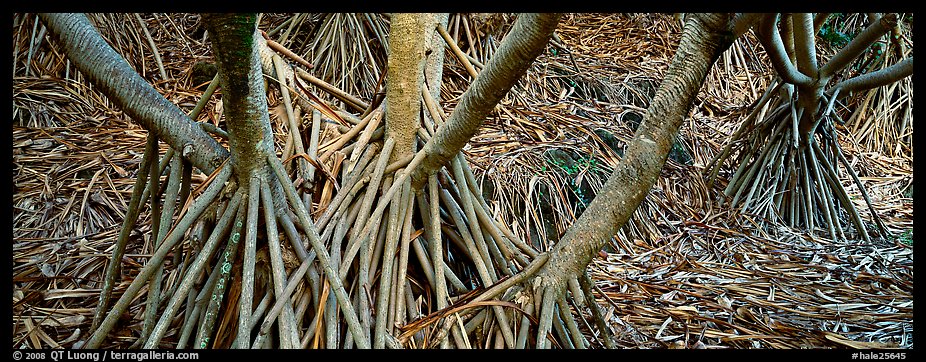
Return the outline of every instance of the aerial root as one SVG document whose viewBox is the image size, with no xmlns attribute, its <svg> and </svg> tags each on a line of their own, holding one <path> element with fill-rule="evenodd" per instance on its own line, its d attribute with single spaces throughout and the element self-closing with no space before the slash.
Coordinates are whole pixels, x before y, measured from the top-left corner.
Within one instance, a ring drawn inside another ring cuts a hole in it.
<svg viewBox="0 0 926 362">
<path fill-rule="evenodd" d="M 550 294 L 545 304 L 524 304 L 524 283 L 541 269 L 549 256 L 526 244 L 495 217 L 462 153 L 427 179 L 425 190 L 414 190 L 409 175 L 422 161 L 412 154 L 390 163 L 395 141 L 376 139 L 378 111 L 374 110 L 347 132 L 353 135 L 335 140 L 340 149 L 327 148 L 323 156 L 335 157 L 335 171 L 314 158 L 319 148 L 305 150 L 293 143 L 290 157 L 308 161 L 305 169 L 298 164 L 289 171 L 275 154 L 266 156 L 271 173 L 231 183 L 232 166 L 225 165 L 210 177 L 201 196 L 186 201 L 190 193 L 190 167 L 174 152 L 161 164 L 150 161 L 144 165 L 147 173 L 163 172 L 170 161 L 170 173 L 164 186 L 153 179 L 144 179 L 133 195 L 143 204 L 148 194 L 167 195 L 151 242 L 157 250 L 86 345 L 94 349 L 101 341 L 145 284 L 149 292 L 141 338 L 135 347 L 158 348 L 181 312 L 175 348 L 215 348 L 223 345 L 238 348 L 396 348 L 477 347 L 524 348 L 535 343 L 573 348 L 588 348 L 575 313 L 589 326 L 581 308 L 592 308 L 593 294 L 584 291 L 578 280 L 570 281 L 561 295 Z M 327 187 L 338 177 L 342 182 L 337 192 L 310 197 L 308 168 L 316 167 Z M 428 318 L 422 307 L 442 313 L 439 322 L 405 336 L 406 328 Z M 535 340 L 539 322 L 533 313 L 547 311 L 546 338 Z M 438 125 L 419 128 L 419 141 L 430 137 Z M 164 260 L 171 251 L 175 253 L 171 267 L 165 269 Z M 268 263 L 257 262 L 265 249 Z M 297 257 L 295 264 L 286 258 L 289 251 Z M 263 249 L 260 235 L 265 235 L 268 247 Z M 435 112 L 433 119 L 441 123 L 442 116 Z M 155 213 L 161 205 L 153 198 Z M 286 247 L 281 237 L 288 239 L 291 248 Z M 316 220 L 308 214 L 313 206 Z"/>
<path fill-rule="evenodd" d="M 868 230 L 858 211 L 838 177 L 837 162 L 841 162 L 852 176 L 868 206 L 872 218 L 882 235 L 886 235 L 886 231 L 863 186 L 849 163 L 842 154 L 833 129 L 827 122 L 822 123 L 815 135 L 800 135 L 797 119 L 802 118 L 803 109 L 795 102 L 777 97 L 778 92 L 772 92 L 779 85 L 774 85 L 765 93 L 757 105 L 704 172 L 710 181 L 715 180 L 723 162 L 735 154 L 737 166 L 724 190 L 730 204 L 744 212 L 762 217 L 768 220 L 778 220 L 792 227 L 803 227 L 810 231 L 821 230 L 832 239 L 846 239 L 843 223 L 844 217 L 853 225 L 862 239 L 869 241 Z"/>
<path fill-rule="evenodd" d="M 218 196 L 231 176 L 231 167 L 220 167 L 216 172 L 212 181 L 199 197 L 187 208 L 185 213 L 167 235 L 162 243 L 116 303 L 108 310 L 105 316 L 83 347 L 92 349 L 98 348 L 107 335 L 115 325 L 122 313 L 126 311 L 134 298 L 148 280 L 162 264 L 167 255 L 176 244 L 180 242 L 184 234 Z"/>
<path fill-rule="evenodd" d="M 290 348 L 321 347 L 335 348 L 476 347 L 471 339 L 475 332 L 481 347 L 522 348 L 530 344 L 539 322 L 530 313 L 545 312 L 547 324 L 539 343 L 574 348 L 588 348 L 567 296 L 571 292 L 582 321 L 589 325 L 579 308 L 595 302 L 590 292 L 584 292 L 578 280 L 571 281 L 561 296 L 550 291 L 541 305 L 522 305 L 523 309 L 514 309 L 526 281 L 539 272 L 549 256 L 526 245 L 492 216 L 463 157 L 458 155 L 447 168 L 429 177 L 426 191 L 414 193 L 406 169 L 397 168 L 397 174 L 386 172 L 394 142 L 389 138 L 382 147 L 372 142 L 357 154 L 345 185 L 315 222 L 310 218 L 306 206 L 277 156 L 266 159 L 275 178 L 251 177 L 246 188 L 236 188 L 239 183 L 231 182 L 231 166 L 222 166 L 209 180 L 202 194 L 179 208 L 189 193 L 189 169 L 174 155 L 164 190 L 166 197 L 153 244 L 157 250 L 85 346 L 95 349 L 145 284 L 149 291 L 142 336 L 135 347 L 158 348 L 182 311 L 175 348 L 206 348 L 227 345 L 238 348 Z M 436 311 L 465 307 L 442 316 L 430 329 L 415 332 L 413 338 L 398 338 L 402 325 L 411 325 L 425 318 L 416 302 L 422 288 L 432 290 Z M 289 240 L 298 259 L 297 267 L 286 266 L 281 234 Z M 259 237 L 266 234 L 269 263 L 257 264 Z M 460 299 L 474 284 L 487 286 L 468 301 Z M 170 252 L 185 251 L 186 257 L 175 256 L 171 270 L 163 266 Z M 424 286 L 412 277 L 411 270 L 420 270 Z M 158 173 L 158 163 L 148 162 L 146 170 Z M 455 264 L 461 261 L 471 263 L 468 271 Z M 157 292 L 167 275 L 169 279 L 162 292 Z M 160 190 L 156 181 L 147 188 Z M 323 225 L 324 233 L 318 236 L 317 227 Z M 187 249 L 179 241 L 190 239 Z M 415 216 L 423 223 L 415 227 Z M 181 216 L 171 224 L 174 213 Z"/>
<path fill-rule="evenodd" d="M 153 132 L 149 132 L 145 149 L 133 189 L 132 195 L 121 230 L 108 264 L 104 278 L 97 309 L 90 330 L 97 330 L 107 310 L 115 281 L 121 270 L 121 260 L 131 231 L 137 221 L 140 210 L 140 205 L 144 203 L 143 192 L 150 170 L 150 166 L 157 158 L 157 139 Z"/>
</svg>

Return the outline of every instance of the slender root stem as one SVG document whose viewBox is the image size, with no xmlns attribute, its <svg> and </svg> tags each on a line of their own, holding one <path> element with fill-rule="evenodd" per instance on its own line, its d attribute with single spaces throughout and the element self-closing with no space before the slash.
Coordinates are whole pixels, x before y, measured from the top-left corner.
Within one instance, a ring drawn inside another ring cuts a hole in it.
<svg viewBox="0 0 926 362">
<path fill-rule="evenodd" d="M 150 163 L 156 163 L 157 157 L 157 139 L 153 132 L 148 135 L 145 151 L 142 158 L 137 178 L 133 188 L 133 192 L 124 221 L 111 258 L 107 267 L 100 296 L 91 329 L 97 329 L 104 314 L 108 307 L 115 281 L 121 270 L 121 262 L 130 233 L 136 223 L 140 209 L 140 205 L 146 201 L 141 197 L 150 171 Z"/>
</svg>

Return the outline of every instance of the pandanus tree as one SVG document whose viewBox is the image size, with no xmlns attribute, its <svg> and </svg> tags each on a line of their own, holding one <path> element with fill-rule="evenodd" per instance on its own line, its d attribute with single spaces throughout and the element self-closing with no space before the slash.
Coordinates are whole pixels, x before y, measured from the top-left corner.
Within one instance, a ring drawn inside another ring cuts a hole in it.
<svg viewBox="0 0 926 362">
<path fill-rule="evenodd" d="M 823 229 L 832 239 L 845 238 L 843 219 L 852 223 L 862 239 L 869 241 L 869 234 L 865 223 L 840 180 L 839 163 L 843 165 L 859 188 L 871 213 L 871 218 L 884 237 L 886 231 L 859 179 L 838 143 L 834 122 L 841 122 L 833 107 L 850 95 L 896 82 L 913 74 L 913 56 L 876 70 L 845 79 L 841 74 L 873 44 L 893 30 L 896 37 L 897 14 L 869 14 L 869 25 L 827 61 L 820 61 L 817 51 L 817 35 L 829 14 L 779 14 L 750 15 L 758 37 L 778 75 L 721 151 L 704 171 L 712 183 L 726 161 L 732 157 L 737 166 L 724 191 L 730 205 L 746 212 L 808 230 Z"/>
<path fill-rule="evenodd" d="M 448 116 L 438 103 L 444 44 L 435 32 L 446 24 L 447 14 L 393 14 L 390 21 L 385 100 L 366 102 L 350 96 L 284 61 L 257 30 L 254 14 L 203 15 L 219 73 L 189 116 L 158 94 L 113 51 L 81 14 L 43 14 L 41 18 L 71 60 L 96 86 L 150 133 L 125 221 L 103 281 L 98 310 L 84 348 L 100 348 L 142 291 L 146 291 L 144 324 L 135 346 L 217 348 L 412 348 L 433 347 L 582 348 L 592 346 L 576 320 L 590 313 L 596 322 L 598 345 L 615 346 L 598 310 L 585 269 L 593 257 L 627 221 L 657 179 L 681 125 L 716 58 L 747 28 L 749 18 L 723 14 L 699 14 L 689 17 L 669 69 L 624 156 L 586 211 L 551 250 L 535 250 L 494 218 L 461 151 L 495 106 L 545 48 L 560 18 L 560 14 L 522 14 Z M 153 251 L 146 265 L 114 296 L 122 253 L 142 204 L 151 201 Z M 285 109 L 286 143 L 280 147 L 268 116 L 265 85 L 279 86 Z M 226 130 L 195 122 L 198 113 L 217 88 L 221 88 Z M 362 110 L 358 115 L 332 108 L 311 95 L 304 80 Z M 323 143 L 318 134 L 323 118 L 340 124 L 343 133 Z M 211 176 L 194 191 L 190 185 L 191 166 Z M 157 142 L 165 141 L 172 149 L 159 160 Z M 300 112 L 311 114 L 309 126 L 300 126 Z M 162 170 L 169 174 L 164 185 L 159 183 Z"/>
</svg>

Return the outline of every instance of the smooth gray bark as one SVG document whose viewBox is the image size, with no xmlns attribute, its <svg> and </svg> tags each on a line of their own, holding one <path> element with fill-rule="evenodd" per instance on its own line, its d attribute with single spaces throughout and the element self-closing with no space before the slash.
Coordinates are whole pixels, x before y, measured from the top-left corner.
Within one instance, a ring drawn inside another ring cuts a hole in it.
<svg viewBox="0 0 926 362">
<path fill-rule="evenodd" d="M 898 63 L 877 71 L 857 76 L 839 83 L 826 92 L 832 96 L 838 91 L 837 98 L 842 98 L 856 92 L 881 86 L 893 83 L 913 74 L 913 56 Z"/>
<path fill-rule="evenodd" d="M 432 14 L 427 14 L 426 21 L 428 27 L 426 29 L 426 50 L 425 81 L 432 98 L 438 102 L 440 99 L 440 89 L 442 82 L 442 76 L 444 67 L 445 43 L 437 30 L 438 25 L 446 27 L 449 19 L 449 13 L 436 13 Z"/>
<path fill-rule="evenodd" d="M 820 69 L 820 77 L 827 80 L 837 72 L 846 67 L 849 63 L 860 55 L 872 44 L 878 39 L 893 28 L 896 24 L 897 19 L 896 14 L 887 14 L 871 24 L 864 30 L 857 35 L 853 40 L 838 52 L 825 64 Z"/>
<path fill-rule="evenodd" d="M 572 226 L 550 252 L 550 259 L 540 274 L 541 284 L 563 290 L 568 280 L 580 276 L 593 257 L 629 219 L 633 212 L 646 196 L 658 177 L 677 134 L 687 114 L 709 71 L 719 56 L 734 40 L 726 26 L 729 22 L 729 15 L 715 14 L 697 14 L 687 22 L 677 50 L 665 77 L 644 117 L 642 124 L 630 143 L 624 156 L 588 208 Z"/>
<path fill-rule="evenodd" d="M 194 165 L 205 173 L 212 173 L 229 155 L 228 151 L 204 131 L 180 109 L 161 95 L 146 81 L 117 53 L 107 43 L 83 14 L 71 14 L 52 13 L 39 15 L 42 20 L 71 62 L 88 78 L 91 83 L 138 123 L 177 150 Z"/>
<path fill-rule="evenodd" d="M 520 14 L 517 19 L 510 33 L 504 38 L 497 51 L 479 75 L 461 97 L 460 101 L 446 122 L 426 144 L 423 149 L 425 157 L 412 174 L 413 188 L 417 190 L 427 181 L 427 177 L 449 163 L 477 131 L 485 119 L 501 99 L 524 74 L 537 56 L 544 50 L 560 19 L 563 14 Z"/>
<path fill-rule="evenodd" d="M 809 77 L 799 72 L 791 61 L 787 52 L 784 42 L 776 24 L 778 18 L 778 14 L 768 14 L 763 19 L 759 26 L 758 37 L 760 41 L 767 53 L 775 70 L 784 81 L 791 84 L 800 85 L 809 85 L 813 80 Z"/>
</svg>

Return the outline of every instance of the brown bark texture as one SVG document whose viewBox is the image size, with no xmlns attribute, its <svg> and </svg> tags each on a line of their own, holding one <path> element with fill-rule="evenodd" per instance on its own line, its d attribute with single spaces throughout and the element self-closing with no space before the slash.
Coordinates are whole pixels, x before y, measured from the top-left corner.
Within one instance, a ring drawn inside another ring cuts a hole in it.
<svg viewBox="0 0 926 362">
<path fill-rule="evenodd" d="M 420 91 L 424 76 L 426 23 L 426 14 L 415 14 L 402 13 L 393 15 L 390 26 L 389 45 L 389 57 L 386 88 L 387 94 L 386 99 L 387 105 L 385 114 L 386 128 L 386 137 L 395 139 L 396 144 L 389 162 L 393 162 L 407 156 L 414 154 L 417 130 L 421 124 L 420 119 L 421 108 Z"/>
</svg>

